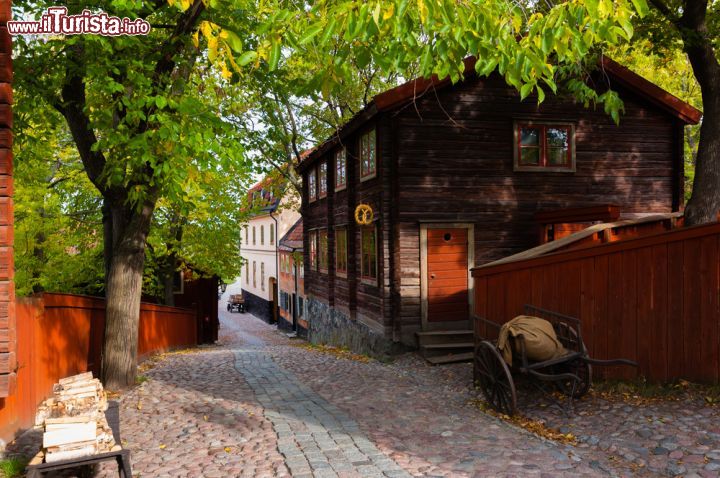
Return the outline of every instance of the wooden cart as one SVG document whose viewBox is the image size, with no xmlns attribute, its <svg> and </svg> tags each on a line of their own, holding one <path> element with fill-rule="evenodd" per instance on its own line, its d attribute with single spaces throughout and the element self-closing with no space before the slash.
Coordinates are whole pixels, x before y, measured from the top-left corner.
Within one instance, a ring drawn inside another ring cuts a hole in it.
<svg viewBox="0 0 720 478">
<path fill-rule="evenodd" d="M 511 415 L 517 412 L 517 394 L 512 372 L 524 374 L 537 382 L 550 382 L 562 393 L 571 399 L 579 398 L 587 393 L 592 383 L 592 365 L 606 366 L 619 365 L 637 366 L 637 363 L 627 359 L 599 360 L 590 358 L 582 338 L 580 319 L 525 304 L 525 314 L 542 318 L 551 323 L 559 340 L 568 352 L 561 357 L 541 362 L 532 362 L 528 360 L 522 335 L 510 339 L 513 350 L 513 364 L 509 367 L 496 346 L 496 340 L 476 340 L 474 359 L 474 381 L 481 389 L 489 404 L 499 412 Z M 501 324 L 479 317 L 474 318 L 499 331 Z"/>
<path fill-rule="evenodd" d="M 229 296 L 227 304 L 227 310 L 232 313 L 236 311 L 241 313 L 245 313 L 245 303 L 244 298 L 242 294 L 233 294 Z"/>
</svg>

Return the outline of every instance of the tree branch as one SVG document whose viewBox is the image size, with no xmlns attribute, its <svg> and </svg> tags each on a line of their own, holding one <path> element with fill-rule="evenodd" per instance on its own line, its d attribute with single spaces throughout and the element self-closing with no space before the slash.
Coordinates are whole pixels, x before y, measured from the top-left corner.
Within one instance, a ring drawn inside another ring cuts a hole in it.
<svg viewBox="0 0 720 478">
<path fill-rule="evenodd" d="M 106 165 L 106 159 L 101 152 L 94 150 L 94 146 L 97 142 L 97 138 L 88 118 L 85 112 L 86 104 L 86 94 L 84 76 L 81 66 L 82 62 L 83 47 L 81 41 L 68 49 L 68 62 L 65 80 L 61 92 L 61 102 L 53 105 L 66 119 L 83 164 L 90 180 L 103 195 L 108 194 L 108 189 L 101 179 Z"/>
<path fill-rule="evenodd" d="M 650 0 L 650 4 L 656 8 L 666 19 L 677 26 L 679 19 L 675 13 L 665 4 L 663 0 Z"/>
</svg>

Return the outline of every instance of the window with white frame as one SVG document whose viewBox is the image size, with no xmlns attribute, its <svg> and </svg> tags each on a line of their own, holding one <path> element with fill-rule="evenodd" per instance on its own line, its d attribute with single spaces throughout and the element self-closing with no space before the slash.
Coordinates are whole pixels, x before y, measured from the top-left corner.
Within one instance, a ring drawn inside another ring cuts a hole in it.
<svg viewBox="0 0 720 478">
<path fill-rule="evenodd" d="M 324 161 L 319 164 L 318 169 L 318 197 L 323 198 L 327 196 L 327 163 L 328 162 Z"/>
<path fill-rule="evenodd" d="M 376 175 L 376 133 L 374 128 L 360 136 L 359 152 L 360 160 L 360 172 L 361 180 L 371 178 Z"/>
<path fill-rule="evenodd" d="M 335 154 L 335 190 L 338 191 L 346 188 L 346 168 L 346 148 L 342 146 Z"/>
</svg>

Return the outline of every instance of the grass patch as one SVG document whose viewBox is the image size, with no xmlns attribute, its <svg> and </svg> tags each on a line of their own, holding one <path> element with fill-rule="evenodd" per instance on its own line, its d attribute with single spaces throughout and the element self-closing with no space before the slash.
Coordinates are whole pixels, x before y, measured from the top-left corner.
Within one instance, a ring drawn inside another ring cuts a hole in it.
<svg viewBox="0 0 720 478">
<path fill-rule="evenodd" d="M 137 375 L 135 381 L 137 385 L 140 385 L 148 381 L 149 381 L 149 377 L 145 375 Z"/>
<path fill-rule="evenodd" d="M 305 342 L 304 343 L 290 344 L 292 346 L 315 352 L 331 355 L 340 358 L 364 363 L 368 363 L 375 360 L 368 355 L 352 353 L 349 349 L 342 347 L 337 347 L 320 344 L 313 344 Z"/>
<path fill-rule="evenodd" d="M 24 459 L 20 458 L 9 458 L 0 460 L 0 478 L 14 478 L 22 476 L 28 461 Z"/>
<path fill-rule="evenodd" d="M 629 381 L 611 380 L 596 380 L 590 393 L 601 398 L 611 401 L 623 401 L 641 405 L 655 401 L 669 401 L 692 400 L 702 401 L 709 405 L 720 405 L 720 384 L 700 384 L 682 380 L 666 383 L 649 382 L 643 378 Z"/>
</svg>

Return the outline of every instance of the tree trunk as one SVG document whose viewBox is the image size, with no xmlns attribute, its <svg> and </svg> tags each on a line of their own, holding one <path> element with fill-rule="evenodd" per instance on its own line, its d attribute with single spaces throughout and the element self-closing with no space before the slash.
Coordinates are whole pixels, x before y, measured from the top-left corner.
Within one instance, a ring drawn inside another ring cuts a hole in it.
<svg viewBox="0 0 720 478">
<path fill-rule="evenodd" d="M 685 210 L 685 225 L 703 224 L 715 221 L 720 210 L 720 66 L 713 47 L 713 43 L 706 24 L 706 18 L 708 5 L 706 1 L 689 0 L 684 3 L 682 16 L 677 25 L 682 35 L 684 47 L 696 78 L 700 86 L 703 103 L 703 118 L 700 133 L 692 195 Z"/>
<path fill-rule="evenodd" d="M 703 120 L 700 130 L 700 137 L 696 160 L 692 194 L 685 211 L 685 225 L 694 225 L 707 223 L 715 221 L 720 210 L 720 91 L 706 93 L 703 88 Z M 712 80 L 717 86 L 712 89 L 720 90 L 720 74 L 718 77 Z"/>
<path fill-rule="evenodd" d="M 163 292 L 164 304 L 170 306 L 174 306 L 174 281 L 177 264 L 177 259 L 175 254 L 171 254 L 165 258 L 165 262 L 160 269 L 160 275 L 163 288 Z"/>
<path fill-rule="evenodd" d="M 108 389 L 117 390 L 134 384 L 136 378 L 139 323 L 146 241 L 154 208 L 154 201 L 147 202 L 138 210 L 122 201 L 113 201 L 109 207 L 109 218 L 111 222 L 113 242 L 107 279 L 105 331 L 101 372 L 103 382 Z"/>
</svg>

